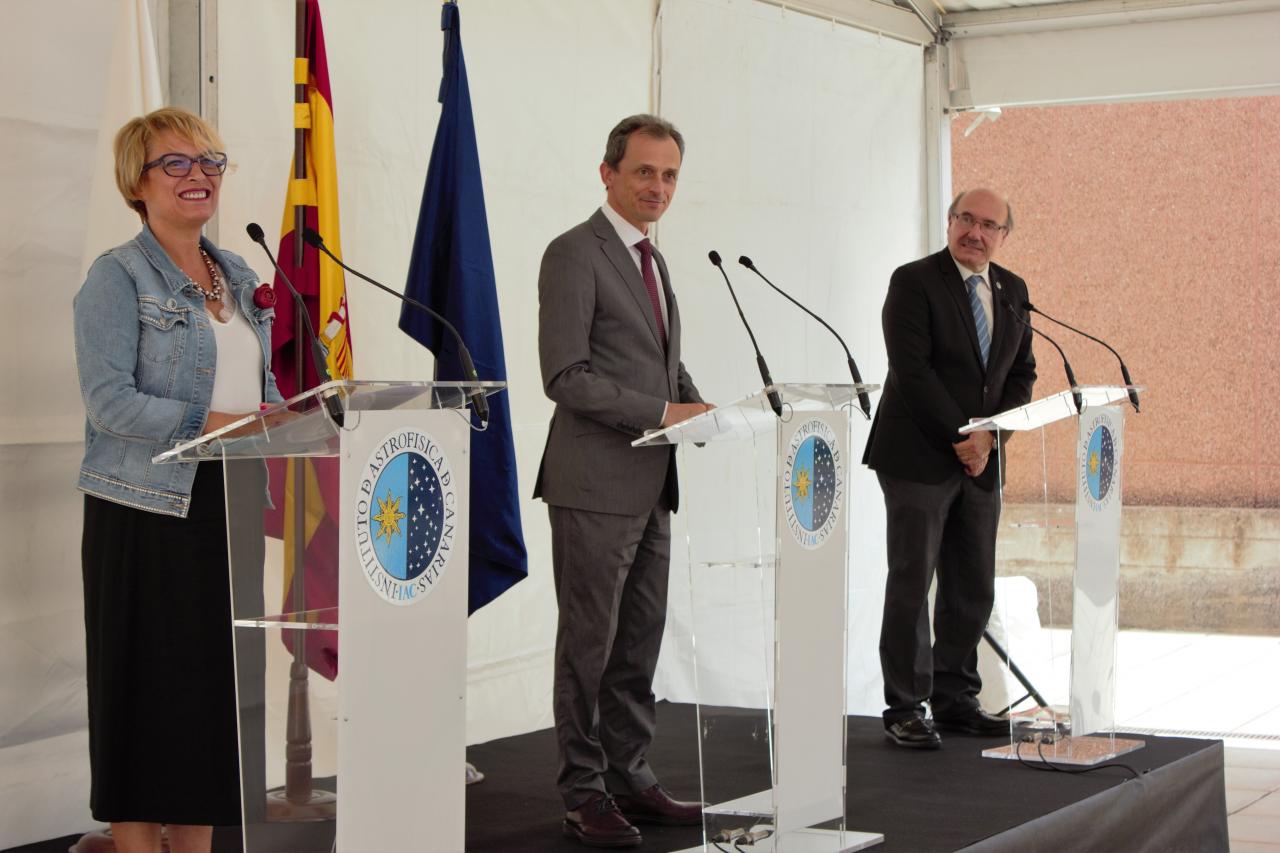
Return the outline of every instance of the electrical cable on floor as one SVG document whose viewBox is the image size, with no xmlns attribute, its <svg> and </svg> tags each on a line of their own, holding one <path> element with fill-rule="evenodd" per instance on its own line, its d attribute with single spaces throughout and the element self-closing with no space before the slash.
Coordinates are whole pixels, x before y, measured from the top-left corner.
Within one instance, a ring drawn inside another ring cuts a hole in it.
<svg viewBox="0 0 1280 853">
<path fill-rule="evenodd" d="M 1136 779 L 1143 775 L 1129 764 L 1118 762 L 1113 762 L 1085 767 L 1068 767 L 1052 763 L 1043 753 L 1044 739 L 1036 739 L 1037 750 L 1041 764 L 1029 762 L 1021 755 L 1021 745 L 1032 741 L 1029 736 L 1021 740 L 1017 741 L 1014 747 L 1014 753 L 1019 763 L 1026 767 L 1039 771 L 1058 772 L 1073 774 L 1083 774 L 1107 768 L 1118 767 L 1126 770 Z"/>
</svg>

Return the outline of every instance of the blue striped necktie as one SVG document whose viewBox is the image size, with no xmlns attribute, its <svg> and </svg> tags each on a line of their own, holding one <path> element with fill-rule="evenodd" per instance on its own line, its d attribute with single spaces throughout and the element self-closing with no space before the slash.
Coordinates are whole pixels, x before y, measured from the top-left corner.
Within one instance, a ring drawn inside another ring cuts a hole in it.
<svg viewBox="0 0 1280 853">
<path fill-rule="evenodd" d="M 977 292 L 984 280 L 980 275 L 975 274 L 966 279 L 969 301 L 975 324 L 983 366 L 986 367 L 988 360 L 990 345 L 990 333 L 987 316 Z"/>
</svg>

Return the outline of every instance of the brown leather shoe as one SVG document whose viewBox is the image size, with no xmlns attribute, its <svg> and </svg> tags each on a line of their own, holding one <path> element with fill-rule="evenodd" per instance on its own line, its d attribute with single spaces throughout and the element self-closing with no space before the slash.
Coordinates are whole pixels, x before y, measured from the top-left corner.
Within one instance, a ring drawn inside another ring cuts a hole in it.
<svg viewBox="0 0 1280 853">
<path fill-rule="evenodd" d="M 562 827 L 563 833 L 587 846 L 605 848 L 639 846 L 642 841 L 641 833 L 624 818 L 613 798 L 606 793 L 594 793 L 575 809 L 567 811 Z"/>
<path fill-rule="evenodd" d="M 677 826 L 701 825 L 703 803 L 679 801 L 672 798 L 668 792 L 657 784 L 641 792 L 633 795 L 616 795 L 617 804 L 624 817 L 633 822 Z"/>
</svg>

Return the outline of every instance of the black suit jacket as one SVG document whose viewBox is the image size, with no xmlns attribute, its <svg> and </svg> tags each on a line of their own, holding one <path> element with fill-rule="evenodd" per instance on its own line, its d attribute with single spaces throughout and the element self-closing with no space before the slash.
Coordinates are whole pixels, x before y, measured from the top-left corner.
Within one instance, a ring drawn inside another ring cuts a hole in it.
<svg viewBox="0 0 1280 853">
<path fill-rule="evenodd" d="M 898 268 L 892 276 L 881 316 L 888 357 L 889 369 L 862 462 L 887 475 L 922 483 L 939 483 L 962 468 L 951 445 L 962 438 L 957 431 L 975 417 L 988 416 L 1029 402 L 1036 374 L 1030 331 L 1010 314 L 1008 304 L 1020 307 L 1029 299 L 1024 280 L 993 262 L 988 268 L 992 289 L 992 337 L 987 368 L 983 368 L 967 288 L 948 249 Z M 996 484 L 999 467 L 994 456 L 977 481 L 988 490 Z"/>
</svg>

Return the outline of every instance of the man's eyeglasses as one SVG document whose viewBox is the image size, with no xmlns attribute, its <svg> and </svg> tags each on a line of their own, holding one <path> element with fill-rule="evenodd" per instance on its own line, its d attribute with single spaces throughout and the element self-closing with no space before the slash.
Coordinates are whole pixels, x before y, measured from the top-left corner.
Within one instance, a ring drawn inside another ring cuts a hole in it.
<svg viewBox="0 0 1280 853">
<path fill-rule="evenodd" d="M 155 160 L 145 164 L 142 168 L 143 172 L 157 166 L 161 167 L 165 174 L 174 177 L 186 177 L 190 172 L 194 165 L 198 164 L 204 175 L 211 176 L 216 176 L 224 173 L 228 164 L 228 157 L 223 152 L 213 152 L 196 158 L 176 153 L 165 154 Z"/>
<path fill-rule="evenodd" d="M 985 236 L 992 237 L 1008 231 L 1008 227 L 990 220 L 976 218 L 966 212 L 962 212 L 951 217 L 967 231 L 977 224 Z"/>
</svg>

